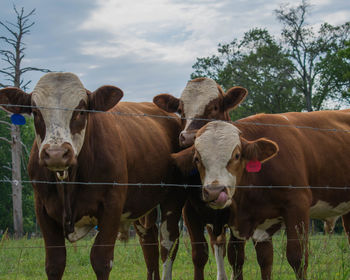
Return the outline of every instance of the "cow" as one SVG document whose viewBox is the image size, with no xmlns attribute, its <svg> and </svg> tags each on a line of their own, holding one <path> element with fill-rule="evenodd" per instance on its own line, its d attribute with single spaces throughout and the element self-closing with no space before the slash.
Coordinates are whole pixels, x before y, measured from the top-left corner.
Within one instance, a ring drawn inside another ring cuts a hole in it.
<svg viewBox="0 0 350 280">
<path fill-rule="evenodd" d="M 245 88 L 237 86 L 231 88 L 225 93 L 222 89 L 213 79 L 205 77 L 201 77 L 189 81 L 182 93 L 180 98 L 177 98 L 169 94 L 160 94 L 154 97 L 153 102 L 158 106 L 164 110 L 171 113 L 178 113 L 182 118 L 183 123 L 182 126 L 183 128 L 179 136 L 179 140 L 180 146 L 184 148 L 192 145 L 194 141 L 194 137 L 198 129 L 211 120 L 230 120 L 229 112 L 237 107 L 241 103 L 244 101 L 248 93 Z"/>
<path fill-rule="evenodd" d="M 13 113 L 29 114 L 34 116 L 35 138 L 29 158 L 28 171 L 34 190 L 36 216 L 44 238 L 46 254 L 45 267 L 48 279 L 61 279 L 66 265 L 66 254 L 65 239 L 74 242 L 82 238 L 94 227 L 98 226 L 98 232 L 91 250 L 90 258 L 97 280 L 108 279 L 113 263 L 114 244 L 119 231 L 123 232 L 132 222 L 136 221 L 152 211 L 162 201 L 164 214 L 169 212 L 167 200 L 175 200 L 179 189 L 175 188 L 154 186 L 139 187 L 137 183 L 152 184 L 177 182 L 178 175 L 173 167 L 173 163 L 170 154 L 179 151 L 178 136 L 181 130 L 181 121 L 173 114 L 166 113 L 152 103 L 119 102 L 123 95 L 123 91 L 114 86 L 103 86 L 92 92 L 87 91 L 78 77 L 71 73 L 48 73 L 41 77 L 31 94 L 27 94 L 18 88 L 11 87 L 0 89 L 0 104 L 6 110 Z M 148 272 L 148 279 L 159 279 L 158 254 L 155 261 L 149 260 L 153 270 Z M 181 208 L 178 217 L 163 215 L 162 220 L 167 233 L 167 222 L 176 226 L 181 214 Z M 150 238 L 158 242 L 158 238 L 151 234 Z M 147 243 L 147 235 L 141 242 Z M 150 115 L 160 117 L 144 117 Z M 177 220 L 169 222 L 173 218 Z"/>
<path fill-rule="evenodd" d="M 153 102 L 162 109 L 170 113 L 176 113 L 182 117 L 182 130 L 179 136 L 179 144 L 183 149 L 193 144 L 196 131 L 211 120 L 230 120 L 229 112 L 238 106 L 247 97 L 247 89 L 238 86 L 230 88 L 226 93 L 221 88 L 213 79 L 202 77 L 189 81 L 183 91 L 179 99 L 169 94 L 161 94 L 154 97 Z M 204 235 L 204 229 L 206 226 L 211 240 L 211 246 L 215 256 L 217 265 L 217 280 L 223 280 L 227 279 L 224 268 L 224 259 L 226 252 L 225 248 L 226 244 L 224 225 L 217 219 L 229 213 L 227 209 L 221 211 L 213 210 L 203 203 L 200 198 L 200 193 L 198 189 L 189 188 L 186 193 L 186 201 L 183 211 L 183 216 L 191 238 L 192 244 L 192 257 L 195 268 L 194 279 L 203 279 L 204 266 L 208 259 L 208 247 Z M 197 174 L 194 173 L 183 180 L 185 184 L 200 184 L 200 179 Z M 184 203 L 182 199 L 179 204 Z M 194 237 L 201 237 L 195 240 Z"/>
<path fill-rule="evenodd" d="M 202 184 L 202 199 L 213 209 L 229 209 L 230 213 L 227 223 L 231 232 L 228 249 L 228 258 L 233 270 L 232 279 L 243 279 L 242 268 L 244 261 L 244 241 L 251 238 L 264 249 L 257 256 L 261 269 L 262 279 L 271 279 L 271 275 L 273 256 L 272 235 L 284 226 L 287 237 L 287 260 L 294 271 L 297 279 L 306 279 L 308 260 L 308 240 L 309 218 L 328 220 L 342 215 L 344 229 L 349 239 L 350 231 L 350 192 L 349 188 L 350 174 L 347 170 L 349 155 L 350 110 L 339 111 L 323 111 L 302 113 L 260 114 L 239 120 L 234 123 L 222 122 L 211 122 L 197 131 L 195 145 L 173 156 L 185 173 L 195 165 L 198 169 Z"/>
</svg>

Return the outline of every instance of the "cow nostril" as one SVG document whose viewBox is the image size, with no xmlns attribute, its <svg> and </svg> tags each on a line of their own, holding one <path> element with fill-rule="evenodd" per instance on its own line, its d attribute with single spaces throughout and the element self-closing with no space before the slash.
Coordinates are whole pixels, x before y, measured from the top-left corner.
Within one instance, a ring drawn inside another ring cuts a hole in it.
<svg viewBox="0 0 350 280">
<path fill-rule="evenodd" d="M 202 191 L 203 195 L 203 200 L 206 201 L 209 199 L 209 195 L 210 195 L 208 190 L 205 188 L 203 188 L 203 193 Z"/>
<path fill-rule="evenodd" d="M 64 153 L 63 154 L 63 158 L 68 158 L 70 155 L 70 150 L 69 149 L 65 149 Z"/>
<path fill-rule="evenodd" d="M 184 135 L 182 134 L 184 133 L 180 133 L 179 138 L 180 142 L 184 142 L 186 140 Z"/>
<path fill-rule="evenodd" d="M 44 160 L 48 160 L 50 157 L 50 156 L 47 150 L 45 149 L 44 148 L 43 154 L 43 158 Z"/>
</svg>

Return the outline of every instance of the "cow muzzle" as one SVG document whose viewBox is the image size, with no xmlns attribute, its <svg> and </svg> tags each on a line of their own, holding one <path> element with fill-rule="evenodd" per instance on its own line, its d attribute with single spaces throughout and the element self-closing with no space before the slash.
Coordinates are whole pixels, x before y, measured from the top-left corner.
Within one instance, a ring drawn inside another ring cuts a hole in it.
<svg viewBox="0 0 350 280">
<path fill-rule="evenodd" d="M 182 148 L 185 148 L 190 146 L 194 144 L 194 142 L 197 130 L 192 130 L 190 131 L 182 131 L 179 136 L 179 143 Z"/>
<path fill-rule="evenodd" d="M 224 208 L 230 204 L 231 199 L 230 199 L 226 189 L 224 186 L 220 186 L 206 185 L 208 186 L 203 186 L 202 193 L 204 202 L 207 202 L 210 207 L 216 209 L 220 209 Z"/>
<path fill-rule="evenodd" d="M 40 163 L 45 166 L 50 170 L 56 172 L 59 179 L 62 180 L 66 178 L 68 174 L 67 169 L 72 166 L 76 164 L 76 158 L 73 150 L 71 144 L 65 143 L 61 145 L 52 145 L 46 144 L 43 148 L 40 155 Z"/>
</svg>

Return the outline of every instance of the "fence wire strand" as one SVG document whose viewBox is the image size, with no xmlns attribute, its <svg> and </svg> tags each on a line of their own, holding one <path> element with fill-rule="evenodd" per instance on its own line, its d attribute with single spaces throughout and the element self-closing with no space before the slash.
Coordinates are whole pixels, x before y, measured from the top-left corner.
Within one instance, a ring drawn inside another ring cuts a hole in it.
<svg viewBox="0 0 350 280">
<path fill-rule="evenodd" d="M 0 104 L 0 106 L 7 107 L 14 107 L 31 108 L 49 110 L 55 110 L 72 111 L 92 113 L 101 113 L 133 117 L 144 117 L 157 118 L 174 119 L 204 121 L 209 122 L 213 121 L 217 121 L 217 119 L 199 118 L 193 117 L 195 118 L 189 118 L 181 117 L 177 115 L 172 116 L 168 115 L 158 115 L 143 113 L 144 114 L 136 113 L 127 113 L 119 111 L 105 111 L 86 109 L 77 109 L 58 107 L 35 106 L 29 105 Z M 232 123 L 253 125 L 260 126 L 267 126 L 285 128 L 290 128 L 305 129 L 317 131 L 332 132 L 337 132 L 350 133 L 350 130 L 331 128 L 320 128 L 308 126 L 295 125 L 266 123 L 245 121 L 239 121 L 241 120 L 233 121 L 228 121 L 222 120 L 220 121 Z M 350 113 L 350 111 L 346 113 Z"/>
<path fill-rule="evenodd" d="M 96 186 L 119 187 L 140 187 L 138 188 L 147 187 L 155 187 L 170 188 L 174 187 L 185 188 L 202 188 L 204 185 L 192 184 L 187 184 L 165 183 L 129 183 L 107 182 L 96 182 L 66 181 L 50 181 L 28 180 L 20 180 L 22 181 L 6 179 L 1 179 L 0 183 L 13 183 L 17 184 L 20 183 L 24 184 L 26 183 L 37 184 L 60 185 L 78 185 L 89 186 L 90 191 L 92 189 L 91 186 Z M 275 185 L 266 186 L 254 185 L 245 185 L 240 186 L 227 186 L 227 188 L 248 189 L 311 189 L 322 189 L 326 191 L 337 190 L 349 190 L 350 186 L 297 186 L 289 185 L 283 186 Z M 98 190 L 102 187 L 97 187 L 93 190 Z"/>
<path fill-rule="evenodd" d="M 87 241 L 85 245 L 79 245 L 75 242 L 68 245 L 70 246 L 65 245 L 49 246 L 9 246 L 3 245 L 0 251 L 3 250 L 10 250 L 15 249 L 19 250 L 26 249 L 43 249 L 48 248 L 48 249 L 72 247 L 77 248 L 85 248 L 89 245 Z M 344 240 L 350 236 L 344 235 L 340 235 L 334 236 L 333 234 L 320 236 L 318 235 L 314 235 L 310 234 L 307 241 L 323 241 L 328 239 L 337 240 Z M 140 243 L 132 242 L 125 242 L 119 241 L 114 244 L 91 244 L 90 248 L 95 247 L 123 247 L 125 246 L 136 247 L 140 246 Z M 242 240 L 228 241 L 223 244 L 242 244 L 251 241 L 255 244 L 260 243 L 250 239 L 248 240 Z M 208 241 L 192 242 L 188 242 L 192 245 L 204 245 L 210 243 L 209 239 Z M 154 243 L 142 243 L 142 245 L 149 246 L 161 246 L 158 242 Z M 297 238 L 295 239 L 291 238 L 289 239 L 284 235 L 285 240 L 294 241 L 299 241 L 303 238 Z M 273 237 L 276 235 L 272 235 L 272 240 L 267 240 L 263 242 L 268 242 L 273 243 Z M 79 242 L 85 242 L 83 241 L 76 241 Z"/>
</svg>

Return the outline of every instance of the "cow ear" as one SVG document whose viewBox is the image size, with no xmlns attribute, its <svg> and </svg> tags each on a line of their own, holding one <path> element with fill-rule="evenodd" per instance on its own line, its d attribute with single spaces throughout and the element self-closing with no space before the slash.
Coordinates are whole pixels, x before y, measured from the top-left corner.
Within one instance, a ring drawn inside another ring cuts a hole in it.
<svg viewBox="0 0 350 280">
<path fill-rule="evenodd" d="M 8 111 L 12 113 L 19 114 L 23 113 L 27 114 L 31 114 L 32 110 L 31 105 L 31 94 L 28 94 L 21 90 L 21 89 L 13 87 L 7 87 L 9 88 L 4 88 L 0 90 L 0 103 L 3 108 Z M 5 104 L 12 105 L 17 105 L 22 106 L 24 107 L 9 106 L 5 106 Z"/>
<path fill-rule="evenodd" d="M 245 88 L 236 86 L 237 87 L 232 87 L 232 88 L 228 90 L 224 96 L 224 110 L 227 111 L 231 110 L 238 106 L 246 97 L 248 93 L 248 92 Z"/>
<path fill-rule="evenodd" d="M 194 150 L 194 145 L 177 153 L 170 154 L 175 164 L 184 176 L 190 175 L 194 168 L 196 168 L 196 167 L 193 161 L 194 153 L 195 149 Z"/>
<path fill-rule="evenodd" d="M 120 100 L 123 96 L 123 91 L 120 89 L 114 86 L 102 86 L 92 93 L 88 94 L 89 98 L 89 109 L 92 110 L 103 111 L 107 111 L 116 105 Z"/>
<path fill-rule="evenodd" d="M 278 154 L 279 148 L 277 144 L 273 141 L 269 140 L 265 138 L 261 138 L 253 141 L 249 141 L 241 137 L 242 149 L 242 157 L 247 160 L 257 160 L 263 163 L 264 162 L 272 158 Z"/>
<path fill-rule="evenodd" d="M 153 102 L 160 108 L 168 112 L 173 113 L 177 111 L 179 106 L 179 99 L 169 94 L 159 94 L 153 98 Z"/>
</svg>

